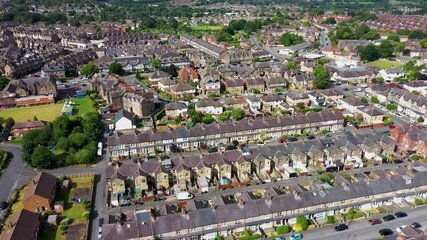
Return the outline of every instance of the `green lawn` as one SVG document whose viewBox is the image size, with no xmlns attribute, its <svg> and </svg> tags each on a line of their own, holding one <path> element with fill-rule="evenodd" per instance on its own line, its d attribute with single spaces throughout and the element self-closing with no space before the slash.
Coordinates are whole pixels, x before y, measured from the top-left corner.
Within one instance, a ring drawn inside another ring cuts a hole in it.
<svg viewBox="0 0 427 240">
<path fill-rule="evenodd" d="M 381 69 L 391 68 L 396 67 L 401 67 L 405 64 L 393 61 L 382 60 L 378 60 L 376 61 L 367 63 L 367 65 L 377 67 Z"/>
<path fill-rule="evenodd" d="M 84 207 L 82 204 L 78 204 L 74 203 L 71 208 L 68 209 L 63 212 L 62 215 L 63 218 L 68 218 L 73 219 L 73 222 L 82 222 L 87 221 L 83 219 L 82 215 L 85 211 Z"/>
<path fill-rule="evenodd" d="M 74 106 L 76 109 L 76 115 L 81 116 L 89 112 L 93 112 L 96 111 L 96 110 L 93 105 L 94 102 L 91 100 L 89 96 L 85 96 L 84 98 L 75 98 L 72 100 L 75 104 Z"/>
<path fill-rule="evenodd" d="M 5 109 L 0 111 L 0 117 L 6 118 L 11 117 L 17 122 L 21 122 L 31 120 L 33 120 L 33 117 L 36 116 L 38 120 L 48 121 L 52 121 L 59 116 L 63 105 L 62 103 L 57 103 L 59 104 L 55 104 L 38 106 L 19 108 L 9 109 Z"/>
<path fill-rule="evenodd" d="M 191 26 L 192 29 L 196 31 L 218 31 L 222 29 L 224 27 L 220 26 L 214 26 L 204 25 L 201 25 L 197 26 Z"/>
</svg>

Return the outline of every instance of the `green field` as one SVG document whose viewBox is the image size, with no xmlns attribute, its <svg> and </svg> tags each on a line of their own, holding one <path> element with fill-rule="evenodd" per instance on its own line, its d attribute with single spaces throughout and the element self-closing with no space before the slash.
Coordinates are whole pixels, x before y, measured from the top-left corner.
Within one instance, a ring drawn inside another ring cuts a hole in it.
<svg viewBox="0 0 427 240">
<path fill-rule="evenodd" d="M 63 105 L 62 103 L 56 103 L 58 104 L 44 105 L 40 106 L 28 107 L 9 109 L 0 110 L 0 117 L 5 118 L 11 117 L 14 118 L 15 122 L 21 122 L 31 120 L 33 120 L 33 117 L 36 116 L 38 120 L 49 121 L 53 120 L 60 115 L 61 110 Z"/>
<path fill-rule="evenodd" d="M 214 26 L 204 25 L 201 25 L 197 26 L 191 26 L 191 28 L 195 31 L 218 31 L 222 29 L 224 27 L 220 26 Z"/>
<path fill-rule="evenodd" d="M 96 110 L 93 105 L 93 101 L 90 99 L 91 98 L 87 96 L 83 98 L 76 98 L 72 100 L 75 104 L 74 106 L 76 109 L 76 115 L 81 116 L 89 112 L 93 112 L 96 111 Z"/>
<path fill-rule="evenodd" d="M 393 61 L 382 60 L 378 60 L 376 61 L 367 63 L 368 66 L 372 66 L 377 67 L 381 69 L 391 68 L 396 67 L 401 67 L 405 64 Z"/>
</svg>

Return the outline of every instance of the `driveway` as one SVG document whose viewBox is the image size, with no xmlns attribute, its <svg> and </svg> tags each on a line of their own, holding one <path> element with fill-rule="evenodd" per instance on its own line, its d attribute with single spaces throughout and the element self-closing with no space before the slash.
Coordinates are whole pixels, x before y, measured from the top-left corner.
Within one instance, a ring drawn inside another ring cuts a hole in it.
<svg viewBox="0 0 427 240">
<path fill-rule="evenodd" d="M 0 201 L 4 201 L 8 200 L 12 193 L 15 189 L 31 179 L 36 175 L 36 171 L 30 167 L 22 160 L 21 153 L 21 147 L 16 145 L 8 144 L 1 144 L 0 148 L 11 153 L 12 153 L 13 157 L 10 162 L 7 168 L 3 173 L 0 179 Z"/>
</svg>

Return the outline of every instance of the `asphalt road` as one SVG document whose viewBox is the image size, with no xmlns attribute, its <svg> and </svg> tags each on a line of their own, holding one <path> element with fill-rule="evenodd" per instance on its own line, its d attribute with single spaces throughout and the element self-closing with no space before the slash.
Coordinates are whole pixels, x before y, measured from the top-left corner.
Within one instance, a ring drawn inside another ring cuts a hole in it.
<svg viewBox="0 0 427 240">
<path fill-rule="evenodd" d="M 4 150 L 12 153 L 13 157 L 10 162 L 8 166 L 1 176 L 0 181 L 0 201 L 7 201 L 10 197 L 12 193 L 15 189 L 31 179 L 36 175 L 36 172 L 23 161 L 21 155 L 21 147 L 9 144 L 1 144 L 0 147 Z"/>
<path fill-rule="evenodd" d="M 349 225 L 349 229 L 341 232 L 335 232 L 334 227 L 338 224 L 330 225 L 307 231 L 303 232 L 303 239 L 306 240 L 331 239 L 348 240 L 365 240 L 378 239 L 380 236 L 378 232 L 382 229 L 387 228 L 391 229 L 394 233 L 394 234 L 385 239 L 394 239 L 397 235 L 396 228 L 403 225 L 409 225 L 414 222 L 419 222 L 424 229 L 427 225 L 427 213 L 426 215 L 427 207 L 425 206 L 412 209 L 401 210 L 408 213 L 408 217 L 402 218 L 387 222 L 384 222 L 380 224 L 371 226 L 366 219 L 355 220 L 350 222 L 345 222 Z M 381 214 L 371 217 L 374 218 L 381 218 L 388 214 Z M 285 239 L 289 239 L 289 234 L 284 235 Z"/>
</svg>

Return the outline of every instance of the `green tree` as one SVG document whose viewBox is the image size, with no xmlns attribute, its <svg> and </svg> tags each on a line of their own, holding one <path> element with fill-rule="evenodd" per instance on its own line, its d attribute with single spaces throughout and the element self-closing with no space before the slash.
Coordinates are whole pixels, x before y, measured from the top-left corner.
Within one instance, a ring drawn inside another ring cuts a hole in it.
<svg viewBox="0 0 427 240">
<path fill-rule="evenodd" d="M 420 46 L 425 49 L 427 49 L 427 38 L 423 38 L 420 42 Z"/>
<path fill-rule="evenodd" d="M 301 226 L 302 230 L 306 230 L 308 227 L 309 223 L 305 216 L 298 216 L 296 220 L 297 224 L 299 224 Z"/>
<path fill-rule="evenodd" d="M 228 111 L 224 111 L 224 112 L 218 115 L 218 118 L 219 120 L 224 122 L 225 121 L 229 120 L 230 118 L 230 112 Z"/>
<path fill-rule="evenodd" d="M 237 122 L 238 121 L 244 118 L 246 115 L 245 111 L 241 108 L 234 108 L 231 112 L 231 116 L 233 116 L 233 120 L 234 118 Z"/>
<path fill-rule="evenodd" d="M 392 111 L 396 111 L 398 107 L 396 106 L 398 105 L 392 104 L 387 104 L 386 106 L 387 110 Z"/>
<path fill-rule="evenodd" d="M 70 146 L 70 144 L 67 138 L 66 137 L 62 137 L 60 138 L 59 138 L 57 142 L 56 147 L 63 150 L 68 150 L 68 149 Z"/>
<path fill-rule="evenodd" d="M 393 33 L 389 35 L 387 39 L 391 41 L 398 42 L 400 42 L 400 38 L 398 34 L 394 33 Z"/>
<path fill-rule="evenodd" d="M 4 89 L 8 84 L 10 81 L 10 80 L 7 76 L 3 75 L 1 75 L 0 78 L 0 91 Z"/>
<path fill-rule="evenodd" d="M 173 64 L 172 64 L 167 68 L 169 69 L 167 71 L 169 75 L 173 77 L 177 77 L 178 76 L 178 72 L 176 66 Z"/>
<path fill-rule="evenodd" d="M 55 167 L 55 157 L 52 153 L 47 147 L 43 146 L 37 146 L 31 156 L 31 166 L 36 168 L 45 169 L 50 169 Z"/>
<path fill-rule="evenodd" d="M 192 122 L 196 123 L 200 123 L 202 119 L 200 113 L 198 112 L 194 109 L 189 109 L 188 112 L 188 114 L 190 118 L 192 121 Z"/>
<path fill-rule="evenodd" d="M 417 122 L 422 123 L 423 123 L 425 119 L 421 116 L 417 119 Z"/>
<path fill-rule="evenodd" d="M 209 124 L 214 122 L 215 120 L 212 116 L 211 114 L 205 114 L 201 121 L 205 124 Z"/>
<path fill-rule="evenodd" d="M 360 48 L 359 53 L 361 60 L 369 62 L 378 60 L 380 58 L 381 54 L 379 50 L 375 45 L 371 44 L 370 44 L 365 47 Z"/>
<path fill-rule="evenodd" d="M 8 117 L 5 121 L 5 125 L 3 130 L 6 132 L 10 132 L 12 128 L 15 123 L 15 121 L 12 117 Z"/>
<path fill-rule="evenodd" d="M 427 36 L 426 32 L 425 34 L 423 30 L 414 30 L 416 31 L 412 31 L 408 36 L 409 39 L 422 39 L 427 37 Z"/>
<path fill-rule="evenodd" d="M 79 149 L 86 145 L 87 141 L 87 136 L 83 133 L 72 133 L 68 136 L 69 146 L 73 147 L 77 149 Z"/>
<path fill-rule="evenodd" d="M 336 21 L 334 17 L 331 17 L 321 22 L 323 24 L 336 24 Z"/>
<path fill-rule="evenodd" d="M 361 97 L 361 99 L 360 99 L 362 103 L 367 104 L 368 104 L 369 100 L 365 97 Z"/>
<path fill-rule="evenodd" d="M 54 140 L 58 140 L 59 138 L 68 136 L 68 135 L 70 131 L 70 121 L 68 117 L 66 116 L 59 116 L 52 122 L 53 130 L 53 138 Z"/>
<path fill-rule="evenodd" d="M 78 164 L 88 164 L 93 163 L 96 158 L 97 154 L 97 149 L 96 142 L 92 142 L 76 153 L 75 158 Z"/>
<path fill-rule="evenodd" d="M 379 104 L 380 101 L 379 101 L 378 97 L 374 96 L 371 97 L 371 102 L 375 104 Z"/>
<path fill-rule="evenodd" d="M 103 131 L 103 125 L 102 121 L 101 116 L 99 113 L 95 112 L 89 112 L 84 115 L 82 121 L 83 131 L 86 135 L 89 141 L 98 141 L 102 135 Z"/>
<path fill-rule="evenodd" d="M 150 62 L 151 67 L 154 69 L 159 69 L 160 67 L 160 62 L 161 64 L 160 60 L 156 59 L 152 59 Z"/>
<path fill-rule="evenodd" d="M 24 160 L 31 165 L 31 157 L 33 153 L 35 148 L 38 146 L 44 146 L 48 144 L 51 140 L 52 136 L 52 133 L 48 127 L 44 127 L 46 128 L 40 129 L 31 130 L 25 133 L 22 139 L 22 155 Z"/>
<path fill-rule="evenodd" d="M 295 61 L 288 61 L 290 62 L 286 63 L 286 67 L 290 70 L 296 70 L 298 65 L 297 64 Z"/>
<path fill-rule="evenodd" d="M 97 66 L 94 62 L 90 62 L 84 65 L 80 68 L 80 74 L 86 76 L 92 76 L 97 73 L 99 72 L 99 68 Z"/>
<path fill-rule="evenodd" d="M 381 55 L 382 58 L 386 58 L 388 59 L 392 57 L 394 50 L 394 45 L 388 40 L 383 40 L 380 45 L 379 47 L 379 51 Z"/>
<path fill-rule="evenodd" d="M 121 64 L 117 62 L 114 62 L 109 65 L 109 73 L 112 74 L 123 75 L 124 73 L 124 69 L 123 69 Z"/>
<path fill-rule="evenodd" d="M 421 75 L 421 71 L 425 66 L 424 64 L 420 65 L 417 65 L 415 61 L 408 61 L 403 67 L 405 73 L 409 79 L 413 80 L 418 79 Z"/>
<path fill-rule="evenodd" d="M 281 37 L 280 42 L 285 46 L 290 46 L 298 44 L 303 42 L 303 38 L 300 36 L 289 32 L 285 32 Z"/>
<path fill-rule="evenodd" d="M 313 72 L 314 76 L 314 78 L 313 85 L 318 89 L 325 89 L 329 86 L 330 82 L 330 77 L 329 73 L 325 67 L 320 65 L 316 67 Z"/>
</svg>

